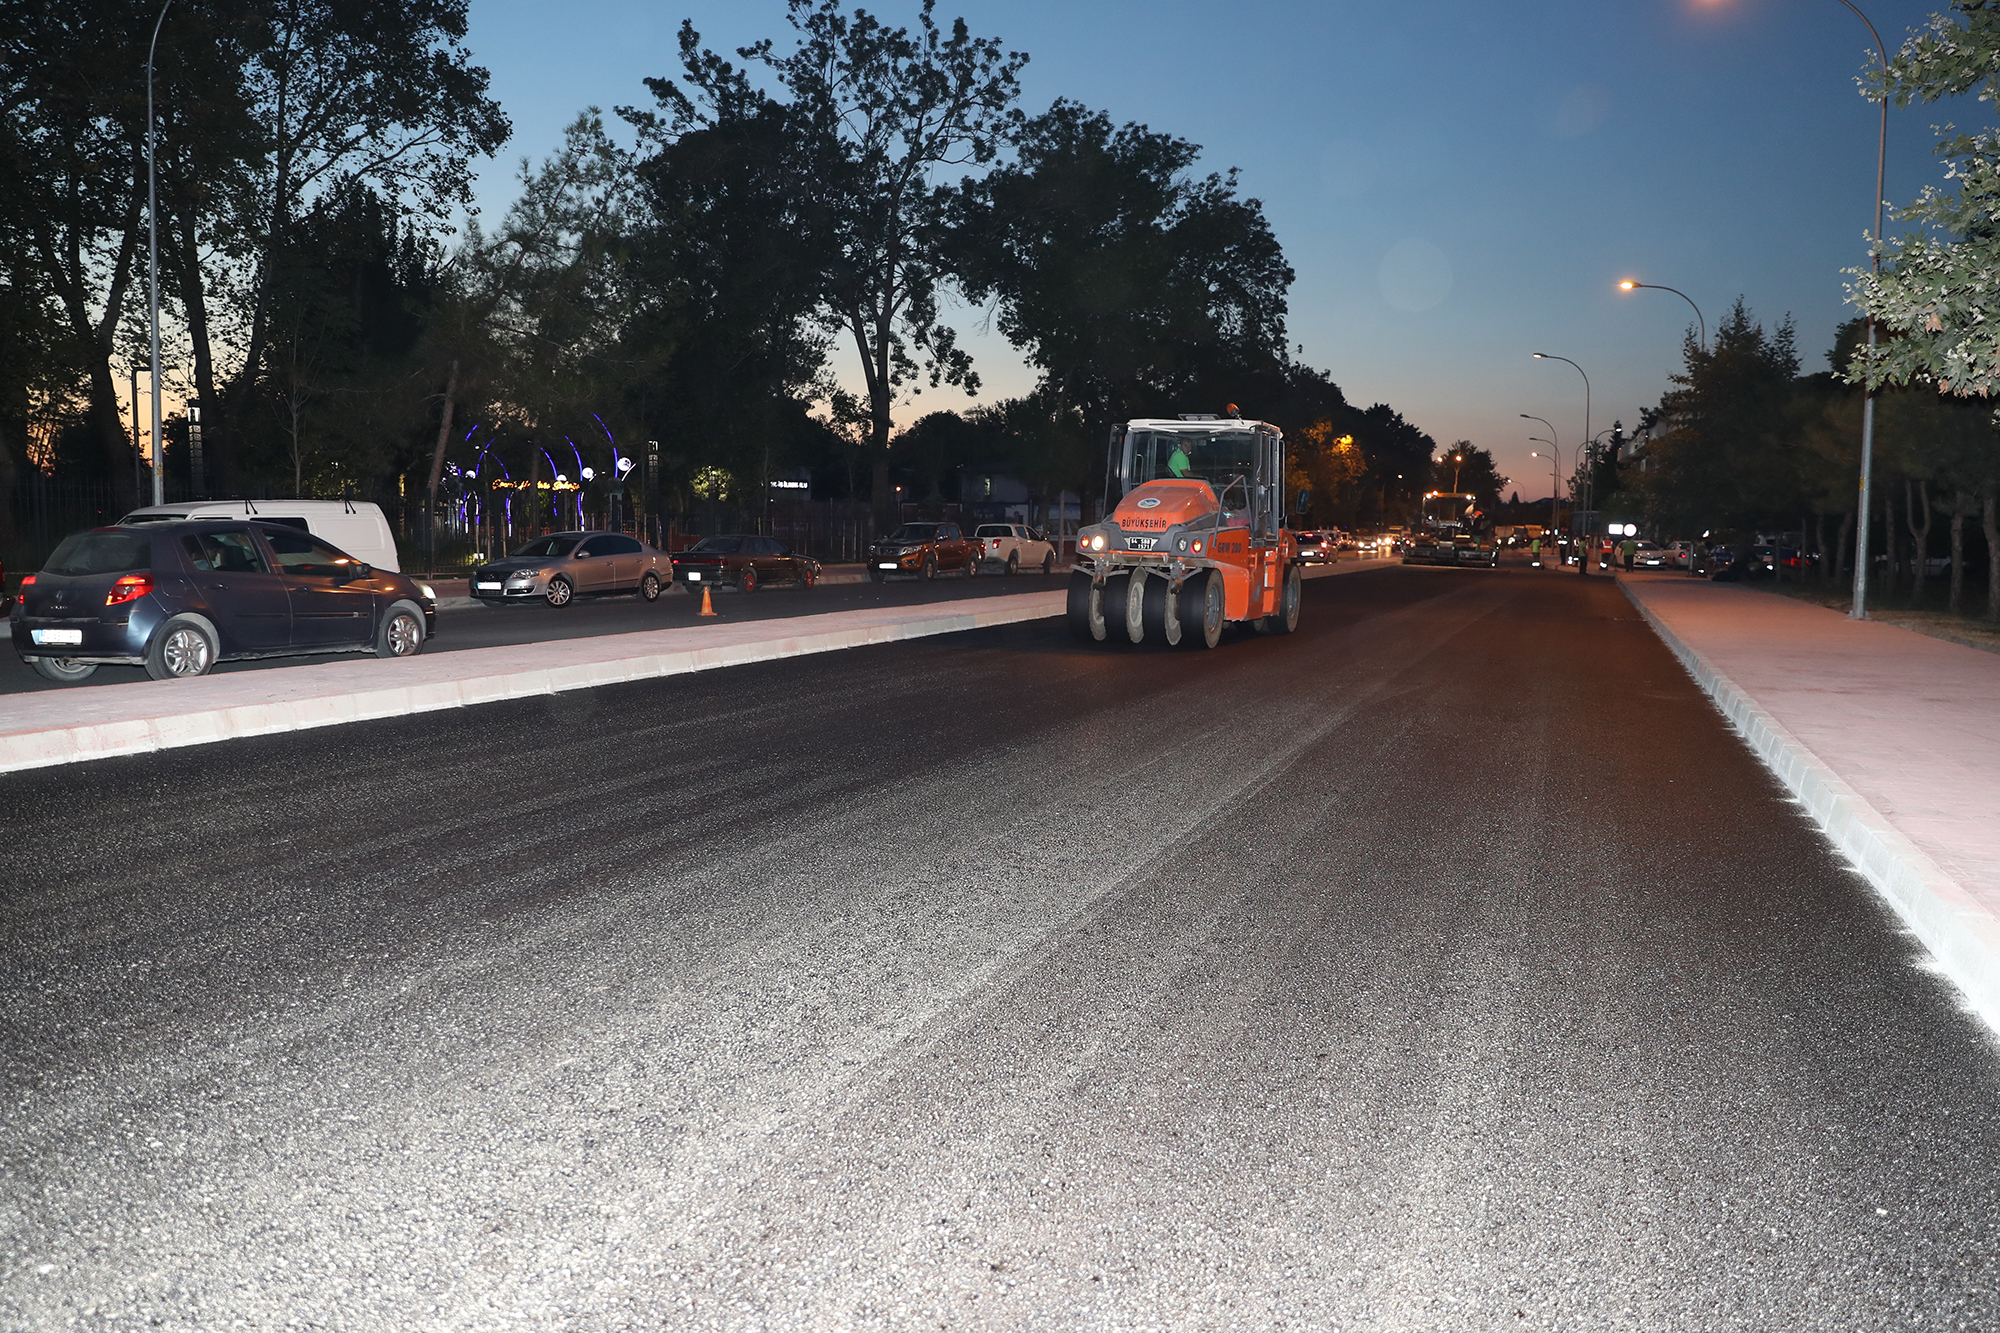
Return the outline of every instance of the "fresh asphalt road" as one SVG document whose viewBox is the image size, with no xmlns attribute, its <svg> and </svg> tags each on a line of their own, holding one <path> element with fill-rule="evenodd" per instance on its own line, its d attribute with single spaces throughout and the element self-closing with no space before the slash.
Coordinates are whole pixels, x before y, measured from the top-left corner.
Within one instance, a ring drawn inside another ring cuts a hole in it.
<svg viewBox="0 0 2000 1333">
<path fill-rule="evenodd" d="M 552 608 L 541 601 L 460 606 L 438 612 L 438 633 L 424 648 L 430 652 L 605 635 L 674 627 L 694 623 L 701 603 L 699 592 L 690 597 L 675 589 L 649 605 L 634 595 L 579 598 L 566 608 Z M 1051 576 L 983 574 L 970 579 L 951 573 L 930 582 L 898 577 L 879 585 L 871 582 L 822 584 L 809 590 L 774 584 L 746 597 L 729 587 L 716 591 L 710 602 L 720 617 L 737 620 L 761 620 L 836 611 L 912 605 L 976 597 L 1060 589 L 1066 586 L 1066 573 Z M 0 694 L 45 689 L 70 689 L 147 680 L 141 667 L 104 666 L 78 686 L 46 681 L 12 651 L 0 650 Z M 223 663 L 216 673 L 268 670 L 339 659 L 339 654 Z"/>
<path fill-rule="evenodd" d="M 1300 636 L 1233 638 L 1209 654 L 1084 649 L 1050 621 L 543 698 L 0 776 L 0 828 L 12 865 L 0 907 L 0 1326 L 379 1329 L 1210 1328 L 1867 1329 L 2000 1327 L 2000 1054 L 1607 581 L 1557 572 L 1392 569 L 1309 583 Z"/>
</svg>

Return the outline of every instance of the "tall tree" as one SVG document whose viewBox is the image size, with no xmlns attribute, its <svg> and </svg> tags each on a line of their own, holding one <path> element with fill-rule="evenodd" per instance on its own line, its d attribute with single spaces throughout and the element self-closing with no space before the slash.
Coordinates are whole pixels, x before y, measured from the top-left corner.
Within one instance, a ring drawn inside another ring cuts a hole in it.
<svg viewBox="0 0 2000 1333">
<path fill-rule="evenodd" d="M 973 37 L 962 17 L 946 33 L 934 19 L 935 0 L 922 0 L 915 30 L 888 26 L 862 9 L 843 14 L 839 0 L 790 0 L 790 21 L 797 36 L 793 49 L 781 53 L 769 39 L 740 50 L 738 55 L 765 65 L 787 93 L 795 131 L 808 151 L 800 187 L 820 193 L 837 254 L 821 309 L 829 327 L 852 339 L 866 382 L 867 442 L 874 456 L 873 502 L 881 514 L 890 506 L 887 451 L 898 393 L 920 377 L 977 392 L 978 379 L 951 328 L 939 319 L 939 290 L 950 274 L 938 242 L 947 196 L 933 187 L 932 176 L 942 168 L 991 162 L 1017 125 L 1018 74 L 1028 57 L 1005 51 L 998 39 Z M 705 68 L 727 67 L 703 52 Z"/>
<path fill-rule="evenodd" d="M 130 451 L 120 413 L 112 363 L 130 292 L 143 257 L 140 226 L 144 167 L 144 40 L 151 26 L 131 4 L 50 5 L 31 0 L 0 2 L 0 223 L 19 243 L 8 256 L 23 268 L 11 288 L 46 293 L 60 314 L 68 359 L 87 375 L 89 416 L 104 470 L 124 498 L 131 498 Z"/>
<path fill-rule="evenodd" d="M 1794 381 L 1800 368 L 1790 319 L 1768 334 L 1739 297 L 1706 348 L 1690 337 L 1684 344 L 1685 370 L 1671 378 L 1679 387 L 1661 398 L 1660 413 L 1673 428 L 1648 444 L 1648 468 L 1637 481 L 1649 513 L 1670 527 L 1691 531 L 1732 528 L 1773 520 L 1791 523 L 1807 508 L 1798 457 L 1800 434 Z"/>
<path fill-rule="evenodd" d="M 1990 400 L 2000 388 L 2000 322 L 1992 318 L 1992 295 L 2000 277 L 2000 128 L 1947 133 L 1935 148 L 1955 189 L 1931 186 L 1896 216 L 1922 224 L 1924 230 L 1895 240 L 1878 239 L 1888 259 L 1879 275 L 1851 269 L 1850 299 L 1894 335 L 1871 352 L 1858 352 L 1842 367 L 1848 380 L 1870 386 L 1909 385 L 1964 399 Z M 2000 7 L 1989 0 L 1962 0 L 1909 38 L 1888 67 L 1863 80 L 1870 97 L 1889 97 L 1898 105 L 1930 103 L 1976 91 L 1982 104 L 2000 103 Z M 1952 510 L 1971 509 L 1976 497 L 1989 550 L 1988 615 L 2000 619 L 2000 450 L 1990 433 L 1970 449 L 1946 448 L 1948 469 L 1975 489 L 1953 489 Z"/>
<path fill-rule="evenodd" d="M 219 393 L 212 349 L 196 345 L 196 382 L 201 399 L 224 408 L 210 437 L 225 479 L 233 463 L 234 433 L 273 350 L 277 291 L 300 239 L 296 226 L 317 197 L 349 179 L 365 182 L 419 226 L 442 229 L 452 209 L 470 205 L 473 163 L 505 143 L 510 123 L 487 93 L 488 72 L 472 64 L 463 42 L 467 29 L 465 0 L 261 0 L 267 31 L 243 72 L 264 154 L 255 167 L 254 213 L 236 222 L 249 269 L 235 278 L 242 291 L 234 310 L 241 325 L 226 332 L 242 355 L 225 391 Z M 213 274 L 193 291 L 225 279 Z"/>
<path fill-rule="evenodd" d="M 1236 173 L 1192 175 L 1201 150 L 1187 141 L 1131 124 L 1116 128 L 1106 115 L 1063 99 L 1021 127 L 1016 160 L 962 186 L 951 251 L 963 284 L 973 299 L 999 301 L 999 328 L 1037 364 L 1054 393 L 1082 409 L 1093 431 L 1137 411 L 1173 411 L 1254 371 L 1275 371 L 1282 386 L 1285 349 L 1286 292 L 1293 277 L 1257 200 L 1238 198 Z"/>
</svg>

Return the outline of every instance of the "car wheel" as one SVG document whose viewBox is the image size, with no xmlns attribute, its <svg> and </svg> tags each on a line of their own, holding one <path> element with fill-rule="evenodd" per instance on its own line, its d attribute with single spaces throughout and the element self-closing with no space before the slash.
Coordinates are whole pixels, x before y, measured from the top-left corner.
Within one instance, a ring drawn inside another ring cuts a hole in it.
<svg viewBox="0 0 2000 1333">
<path fill-rule="evenodd" d="M 212 633 L 200 622 L 191 617 L 177 616 L 167 621 L 155 635 L 148 649 L 145 665 L 148 673 L 155 680 L 191 678 L 207 674 L 216 663 L 217 649 Z"/>
<path fill-rule="evenodd" d="M 759 585 L 757 573 L 754 566 L 745 566 L 738 575 L 738 590 L 745 595 L 756 593 Z"/>
<path fill-rule="evenodd" d="M 641 599 L 647 602 L 654 602 L 658 600 L 662 591 L 661 583 L 656 573 L 648 571 L 641 579 L 638 589 L 638 594 Z"/>
<path fill-rule="evenodd" d="M 547 605 L 558 608 L 566 606 L 572 601 L 574 594 L 574 587 L 566 577 L 559 575 L 550 580 L 544 594 Z"/>
<path fill-rule="evenodd" d="M 925 582 L 935 581 L 937 575 L 937 568 L 935 557 L 927 555 L 922 566 L 921 576 Z"/>
<path fill-rule="evenodd" d="M 94 674 L 98 664 L 79 662 L 72 659 L 38 658 L 31 665 L 37 674 L 50 681 L 63 684 L 79 683 Z"/>
<path fill-rule="evenodd" d="M 1044 577 L 1050 576 L 1053 572 L 1054 568 L 1054 557 L 1052 551 L 1045 554 L 1041 567 L 1041 572 Z"/>
<path fill-rule="evenodd" d="M 977 555 L 968 557 L 965 569 L 965 577 L 970 579 L 978 576 L 983 559 Z"/>
<path fill-rule="evenodd" d="M 425 639 L 423 618 L 420 613 L 404 602 L 393 606 L 385 617 L 379 630 L 375 645 L 376 656 L 383 658 L 401 658 L 414 656 L 421 652 Z"/>
<path fill-rule="evenodd" d="M 1005 568 L 1005 574 L 1010 577 L 1017 575 L 1019 568 L 1019 555 L 1017 551 L 1009 553 Z"/>
<path fill-rule="evenodd" d="M 800 565 L 795 579 L 802 589 L 811 590 L 817 583 L 817 570 L 811 565 Z"/>
</svg>

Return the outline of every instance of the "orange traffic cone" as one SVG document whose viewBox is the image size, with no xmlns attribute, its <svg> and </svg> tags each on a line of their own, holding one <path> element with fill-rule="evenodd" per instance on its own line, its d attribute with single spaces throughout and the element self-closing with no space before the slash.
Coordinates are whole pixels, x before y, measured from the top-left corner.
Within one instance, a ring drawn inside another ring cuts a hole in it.
<svg viewBox="0 0 2000 1333">
<path fill-rule="evenodd" d="M 703 600 L 698 616 L 713 617 L 718 614 L 713 608 L 709 584 L 703 584 Z"/>
</svg>

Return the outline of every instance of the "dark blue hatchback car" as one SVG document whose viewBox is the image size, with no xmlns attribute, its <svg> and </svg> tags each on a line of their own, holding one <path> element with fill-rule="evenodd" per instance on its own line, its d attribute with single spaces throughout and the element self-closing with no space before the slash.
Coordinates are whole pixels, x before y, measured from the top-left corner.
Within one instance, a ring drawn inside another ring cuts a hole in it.
<svg viewBox="0 0 2000 1333">
<path fill-rule="evenodd" d="M 69 535 L 36 573 L 24 577 L 9 619 L 15 649 L 42 677 L 65 684 L 84 680 L 101 664 L 143 665 L 154 679 L 200 676 L 221 660 L 365 651 L 389 658 L 415 655 L 436 629 L 433 590 L 396 572 L 374 569 L 293 526 L 211 519 L 101 528 Z"/>
</svg>

